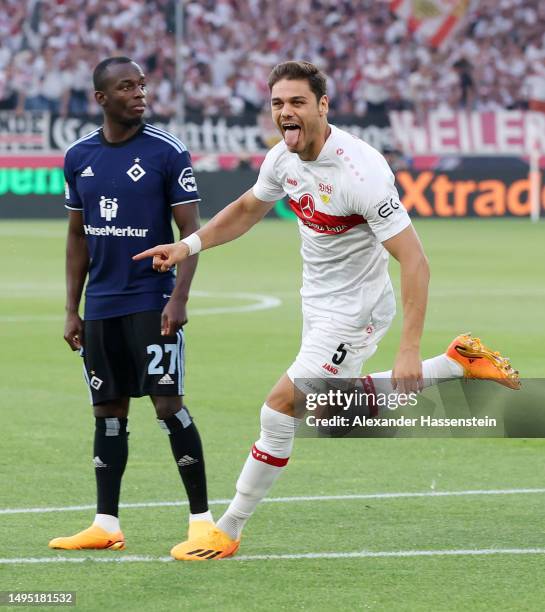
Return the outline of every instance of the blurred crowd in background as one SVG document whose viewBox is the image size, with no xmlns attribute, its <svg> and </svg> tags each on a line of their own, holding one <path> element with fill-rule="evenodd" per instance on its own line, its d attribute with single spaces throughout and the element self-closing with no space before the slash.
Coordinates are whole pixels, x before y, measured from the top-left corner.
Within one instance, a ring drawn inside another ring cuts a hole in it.
<svg viewBox="0 0 545 612">
<path fill-rule="evenodd" d="M 268 103 L 267 75 L 277 62 L 293 58 L 311 60 L 328 73 L 331 113 L 362 116 L 373 111 L 410 109 L 422 114 L 437 108 L 484 110 L 531 108 L 545 112 L 545 2 L 538 0 L 474 0 L 453 36 L 438 49 L 433 49 L 409 30 L 405 21 L 390 11 L 389 1 L 363 0 L 191 0 L 185 2 L 183 56 L 185 101 L 188 110 L 208 116 L 233 116 L 260 111 Z M 147 75 L 149 101 L 153 114 L 170 117 L 176 113 L 175 78 L 175 0 L 0 0 L 0 109 L 45 110 L 66 115 L 96 114 L 92 93 L 91 70 L 101 59 L 113 55 L 127 55 L 140 63 Z"/>
</svg>

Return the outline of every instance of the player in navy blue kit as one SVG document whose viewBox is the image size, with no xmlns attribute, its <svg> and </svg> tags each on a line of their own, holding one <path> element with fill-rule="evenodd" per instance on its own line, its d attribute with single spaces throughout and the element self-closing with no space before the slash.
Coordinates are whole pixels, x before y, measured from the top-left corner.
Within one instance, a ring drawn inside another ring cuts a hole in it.
<svg viewBox="0 0 545 612">
<path fill-rule="evenodd" d="M 73 536 L 53 539 L 48 546 L 63 549 L 101 548 L 123 549 L 126 543 L 118 519 L 120 486 L 128 455 L 127 421 L 131 397 L 150 396 L 160 425 L 168 434 L 173 454 L 186 490 L 190 507 L 190 534 L 208 528 L 212 518 L 208 508 L 204 460 L 199 434 L 183 402 L 184 338 L 182 327 L 187 321 L 186 307 L 190 286 L 196 267 L 196 258 L 191 258 L 166 275 L 154 271 L 144 262 L 133 263 L 132 255 L 156 244 L 173 241 L 171 218 L 177 224 L 182 238 L 199 229 L 198 194 L 189 154 L 182 142 L 172 135 L 143 121 L 146 104 L 145 76 L 139 66 L 125 56 L 105 59 L 96 67 L 93 76 L 96 99 L 104 114 L 103 126 L 78 140 L 67 149 L 65 158 L 66 204 L 69 214 L 66 260 L 67 303 L 64 338 L 73 350 L 80 350 L 84 359 L 84 374 L 88 385 L 96 421 L 93 454 L 97 486 L 97 512 L 92 526 Z M 86 280 L 84 317 L 80 318 L 79 305 Z"/>
</svg>

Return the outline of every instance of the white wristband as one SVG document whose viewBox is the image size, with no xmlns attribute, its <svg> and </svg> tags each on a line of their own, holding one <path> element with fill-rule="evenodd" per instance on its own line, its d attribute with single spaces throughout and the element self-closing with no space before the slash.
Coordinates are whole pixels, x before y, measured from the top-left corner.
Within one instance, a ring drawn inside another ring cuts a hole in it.
<svg viewBox="0 0 545 612">
<path fill-rule="evenodd" d="M 197 233 L 193 233 L 180 241 L 187 245 L 189 249 L 189 256 L 199 253 L 201 251 L 202 245 L 201 240 Z"/>
</svg>

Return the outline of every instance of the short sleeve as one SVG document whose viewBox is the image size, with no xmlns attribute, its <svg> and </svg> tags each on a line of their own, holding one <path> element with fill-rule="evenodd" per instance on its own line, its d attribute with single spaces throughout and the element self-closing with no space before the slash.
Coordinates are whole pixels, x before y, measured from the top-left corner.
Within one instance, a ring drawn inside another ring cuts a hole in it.
<svg viewBox="0 0 545 612">
<path fill-rule="evenodd" d="M 66 153 L 64 161 L 65 193 L 65 208 L 70 210 L 83 211 L 83 205 L 76 188 L 75 174 L 72 168 L 71 157 Z"/>
<path fill-rule="evenodd" d="M 356 212 L 363 215 L 377 239 L 381 242 L 385 241 L 399 233 L 411 224 L 410 218 L 400 199 L 395 184 L 395 178 L 385 159 L 377 151 L 377 156 L 368 172 L 365 180 L 353 195 L 353 206 Z"/>
<path fill-rule="evenodd" d="M 272 202 L 283 198 L 286 194 L 278 177 L 275 172 L 275 162 L 278 156 L 275 147 L 268 152 L 261 166 L 257 181 L 253 187 L 254 196 L 258 199 L 265 202 Z"/>
<path fill-rule="evenodd" d="M 198 191 L 190 156 L 189 151 L 185 150 L 181 152 L 175 152 L 169 157 L 167 176 L 167 190 L 169 206 L 175 206 L 183 204 L 187 204 L 202 201 Z"/>
</svg>

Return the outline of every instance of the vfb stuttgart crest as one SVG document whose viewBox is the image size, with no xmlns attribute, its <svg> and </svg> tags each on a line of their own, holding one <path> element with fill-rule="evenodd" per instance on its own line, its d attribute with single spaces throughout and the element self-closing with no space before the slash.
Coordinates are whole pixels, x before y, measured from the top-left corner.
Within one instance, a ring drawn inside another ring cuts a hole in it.
<svg viewBox="0 0 545 612">
<path fill-rule="evenodd" d="M 314 216 L 315 208 L 315 204 L 314 199 L 312 195 L 307 193 L 301 196 L 299 200 L 299 206 L 301 211 L 305 218 L 310 219 Z"/>
<path fill-rule="evenodd" d="M 331 196 L 333 192 L 333 187 L 331 184 L 325 183 L 320 182 L 318 186 L 319 188 L 319 192 L 320 198 L 324 204 L 328 204 L 330 202 Z"/>
</svg>

